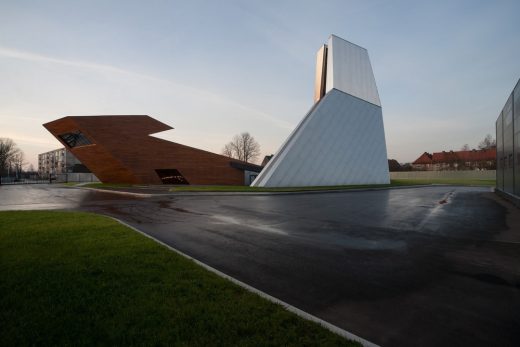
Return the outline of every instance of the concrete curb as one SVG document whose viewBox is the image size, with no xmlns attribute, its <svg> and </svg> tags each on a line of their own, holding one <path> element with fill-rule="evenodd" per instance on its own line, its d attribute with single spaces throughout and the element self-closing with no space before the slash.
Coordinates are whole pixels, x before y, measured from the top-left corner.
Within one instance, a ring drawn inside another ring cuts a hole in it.
<svg viewBox="0 0 520 347">
<path fill-rule="evenodd" d="M 269 301 L 280 305 L 285 309 L 304 319 L 314 322 L 334 333 L 350 340 L 358 342 L 366 347 L 377 347 L 379 346 L 358 336 L 323 320 L 297 308 L 264 292 L 234 278 L 194 258 L 171 246 L 140 230 L 114 217 L 108 216 L 108 217 L 129 228 L 150 239 L 184 257 L 193 261 L 198 265 L 215 274 L 230 281 L 239 286 Z"/>
<path fill-rule="evenodd" d="M 138 197 L 147 198 L 164 195 L 170 195 L 168 194 L 159 194 L 139 193 L 128 192 L 116 190 L 103 189 L 84 187 L 71 187 L 78 189 L 94 191 L 106 193 L 110 193 L 122 195 Z"/>
<path fill-rule="evenodd" d="M 514 195 L 497 188 L 495 188 L 494 191 L 497 195 L 507 200 L 517 207 L 518 208 L 520 208 L 520 198 Z"/>
<path fill-rule="evenodd" d="M 390 190 L 398 189 L 421 188 L 428 188 L 442 186 L 451 187 L 449 186 L 458 187 L 478 187 L 487 188 L 487 186 L 481 186 L 469 185 L 465 186 L 446 184 L 432 184 L 428 185 L 420 185 L 400 186 L 384 187 L 362 188 L 343 189 L 325 190 L 296 191 L 290 192 L 176 192 L 172 192 L 168 194 L 158 194 L 162 196 L 230 196 L 234 195 L 241 196 L 255 196 L 278 195 L 294 195 L 317 194 L 340 193 L 369 191 Z"/>
<path fill-rule="evenodd" d="M 72 187 L 75 188 L 110 193 L 147 198 L 153 197 L 192 196 L 260 196 L 279 195 L 312 194 L 339 193 L 351 192 L 370 191 L 417 188 L 425 188 L 441 186 L 466 187 L 480 187 L 485 188 L 489 186 L 469 185 L 465 186 L 449 184 L 432 184 L 428 185 L 416 185 L 402 186 L 384 187 L 362 188 L 327 190 L 296 191 L 290 192 L 212 192 L 206 192 L 202 191 L 198 192 L 178 192 L 156 193 L 139 193 L 108 189 L 104 189 L 83 187 Z"/>
</svg>

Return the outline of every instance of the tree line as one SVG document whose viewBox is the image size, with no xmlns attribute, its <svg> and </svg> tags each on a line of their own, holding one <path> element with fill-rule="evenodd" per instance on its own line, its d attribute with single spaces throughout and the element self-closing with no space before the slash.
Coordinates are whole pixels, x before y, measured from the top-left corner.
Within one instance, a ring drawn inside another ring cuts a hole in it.
<svg viewBox="0 0 520 347">
<path fill-rule="evenodd" d="M 487 134 L 485 138 L 481 141 L 479 142 L 478 147 L 480 150 L 489 149 L 496 147 L 496 141 L 492 136 L 491 134 Z M 462 151 L 467 151 L 471 150 L 468 144 L 464 144 L 461 148 Z"/>
</svg>

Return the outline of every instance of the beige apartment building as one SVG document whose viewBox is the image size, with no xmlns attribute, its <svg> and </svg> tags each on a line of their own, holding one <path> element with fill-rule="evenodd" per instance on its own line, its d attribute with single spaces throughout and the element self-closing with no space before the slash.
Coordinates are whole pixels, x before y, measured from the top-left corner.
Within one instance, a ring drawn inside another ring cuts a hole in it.
<svg viewBox="0 0 520 347">
<path fill-rule="evenodd" d="M 41 178 L 42 177 L 56 176 L 58 174 L 78 172 L 90 172 L 72 153 L 64 148 L 60 148 L 58 149 L 43 153 L 38 155 L 38 172 Z"/>
</svg>

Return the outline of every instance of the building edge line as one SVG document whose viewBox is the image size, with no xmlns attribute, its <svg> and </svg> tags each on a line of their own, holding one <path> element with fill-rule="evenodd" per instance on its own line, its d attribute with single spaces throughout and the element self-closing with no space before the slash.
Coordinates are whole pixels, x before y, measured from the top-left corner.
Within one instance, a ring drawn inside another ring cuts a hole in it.
<svg viewBox="0 0 520 347">
<path fill-rule="evenodd" d="M 295 307 L 258 289 L 220 271 L 213 267 L 198 260 L 158 239 L 119 219 L 111 216 L 106 216 L 150 239 L 185 258 L 191 260 L 198 265 L 222 278 L 226 279 L 252 293 L 256 294 L 265 299 L 273 303 L 281 305 L 286 310 L 295 314 L 301 318 L 316 323 L 334 333 L 347 339 L 361 343 L 364 347 L 379 347 L 379 346 L 324 320 Z"/>
</svg>

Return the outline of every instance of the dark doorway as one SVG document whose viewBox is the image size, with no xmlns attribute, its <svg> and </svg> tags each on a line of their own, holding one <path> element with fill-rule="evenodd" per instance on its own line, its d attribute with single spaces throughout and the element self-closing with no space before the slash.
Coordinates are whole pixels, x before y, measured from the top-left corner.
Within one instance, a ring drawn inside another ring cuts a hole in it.
<svg viewBox="0 0 520 347">
<path fill-rule="evenodd" d="M 189 183 L 179 171 L 175 169 L 155 169 L 156 172 L 162 181 L 163 184 L 183 184 L 188 185 Z"/>
</svg>

